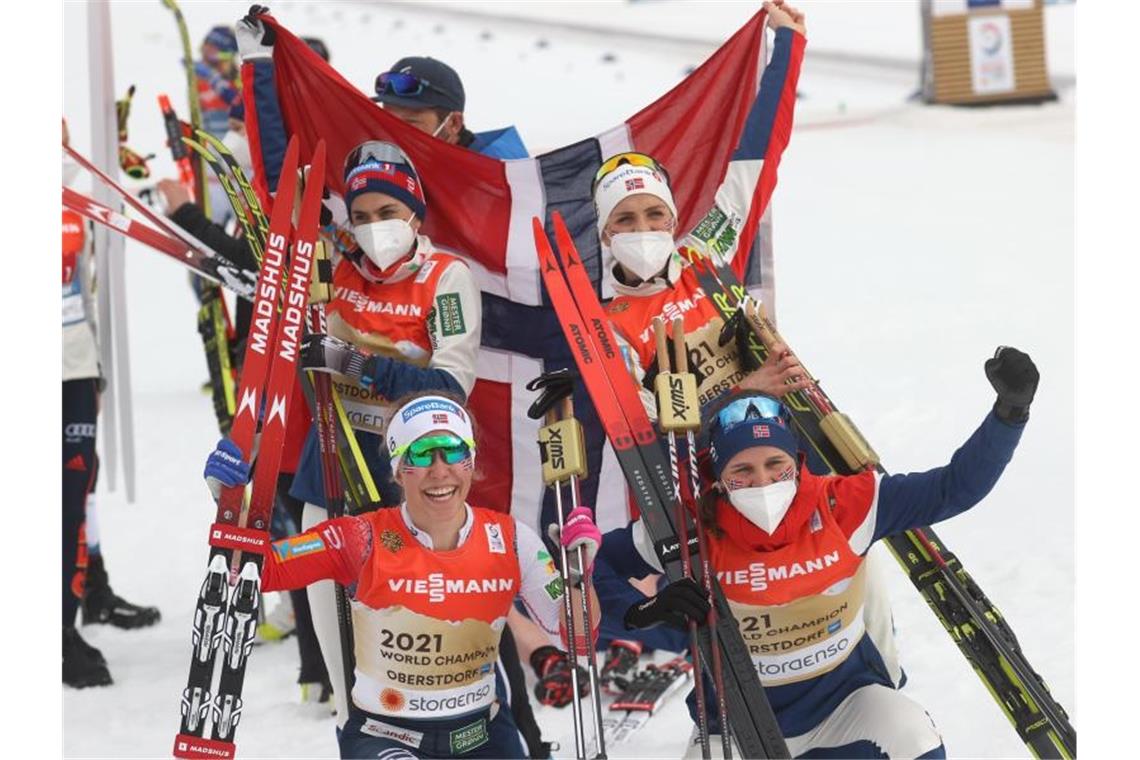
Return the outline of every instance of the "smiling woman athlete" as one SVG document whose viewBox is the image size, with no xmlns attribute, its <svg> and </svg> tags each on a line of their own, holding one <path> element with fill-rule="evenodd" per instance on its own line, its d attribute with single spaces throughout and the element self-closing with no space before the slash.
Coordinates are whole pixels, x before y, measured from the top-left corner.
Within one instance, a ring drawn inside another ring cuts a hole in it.
<svg viewBox="0 0 1140 760">
<path fill-rule="evenodd" d="M 473 428 L 468 411 L 454 398 L 433 393 L 414 395 L 396 406 L 384 435 L 393 473 L 405 496 L 401 506 L 325 521 L 296 536 L 273 543 L 262 573 L 263 591 L 298 588 L 328 578 L 347 586 L 352 608 L 356 668 L 348 719 L 339 738 L 341 757 L 420 757 L 519 758 L 526 757 L 510 709 L 498 709 L 494 665 L 508 612 L 517 596 L 554 644 L 566 647 L 561 578 L 537 534 L 505 513 L 466 504 L 476 461 Z M 212 491 L 248 482 L 250 465 L 234 458 L 224 441 L 207 459 L 205 475 Z M 561 538 L 567 548 L 586 548 L 588 574 L 602 538 L 585 507 L 571 511 Z M 601 617 L 592 591 L 593 621 Z"/>
</svg>

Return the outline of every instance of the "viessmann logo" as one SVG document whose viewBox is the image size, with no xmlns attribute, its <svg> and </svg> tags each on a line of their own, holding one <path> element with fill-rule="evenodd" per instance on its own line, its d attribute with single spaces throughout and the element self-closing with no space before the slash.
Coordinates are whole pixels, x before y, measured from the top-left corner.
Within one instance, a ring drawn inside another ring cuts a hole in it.
<svg viewBox="0 0 1140 760">
<path fill-rule="evenodd" d="M 456 579 L 446 577 L 441 573 L 432 573 L 426 578 L 389 578 L 388 584 L 391 591 L 399 593 L 427 595 L 431 602 L 443 602 L 448 594 L 486 594 L 502 592 L 510 592 L 514 590 L 514 580 L 509 578 Z"/>
<path fill-rule="evenodd" d="M 822 571 L 840 561 L 840 551 L 832 551 L 822 556 L 801 562 L 777 565 L 767 565 L 762 562 L 750 563 L 748 568 L 729 571 L 721 571 L 717 573 L 718 581 L 723 585 L 746 585 L 755 591 L 764 591 L 773 582 L 785 580 Z"/>
</svg>

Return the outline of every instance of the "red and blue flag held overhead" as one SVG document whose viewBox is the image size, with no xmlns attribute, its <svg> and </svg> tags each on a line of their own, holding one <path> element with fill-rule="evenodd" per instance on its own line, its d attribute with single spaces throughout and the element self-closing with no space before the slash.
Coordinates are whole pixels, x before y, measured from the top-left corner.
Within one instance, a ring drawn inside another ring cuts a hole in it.
<svg viewBox="0 0 1140 760">
<path fill-rule="evenodd" d="M 533 396 L 524 385 L 540 373 L 574 364 L 542 287 L 531 225 L 532 216 L 548 220 L 555 210 L 564 218 L 592 281 L 602 298 L 611 296 L 609 275 L 604 271 L 590 184 L 604 159 L 626 150 L 650 154 L 668 169 L 678 213 L 678 232 L 688 232 L 706 217 L 719 193 L 733 192 L 744 200 L 731 244 L 733 269 L 750 287 L 759 288 L 770 307 L 773 295 L 770 234 L 757 234 L 776 180 L 776 167 L 791 134 L 796 82 L 804 47 L 804 37 L 795 34 L 788 45 L 776 45 L 768 62 L 764 12 L 759 12 L 670 91 L 614 128 L 533 158 L 503 162 L 439 140 L 386 113 L 274 19 L 263 17 L 278 32 L 273 59 L 277 98 L 287 134 L 298 136 L 303 154 L 324 138 L 329 148 L 326 182 L 331 192 L 343 194 L 342 160 L 355 146 L 372 139 L 396 142 L 412 161 L 430 207 L 421 230 L 438 246 L 461 255 L 469 262 L 483 296 L 482 344 L 470 406 L 478 425 L 479 467 L 484 477 L 473 485 L 472 503 L 507 510 L 535 527 L 543 488 L 535 445 L 538 422 L 526 417 Z M 603 456 L 604 434 L 585 392 L 578 392 L 574 410 L 586 429 L 590 478 L 583 483 L 583 500 L 592 504 L 600 483 L 605 494 L 624 487 L 613 452 Z M 264 194 L 276 172 L 263 172 L 252 68 L 246 66 L 243 92 L 258 190 Z M 626 524 L 628 513 L 609 506 L 597 516 L 603 530 Z"/>
</svg>

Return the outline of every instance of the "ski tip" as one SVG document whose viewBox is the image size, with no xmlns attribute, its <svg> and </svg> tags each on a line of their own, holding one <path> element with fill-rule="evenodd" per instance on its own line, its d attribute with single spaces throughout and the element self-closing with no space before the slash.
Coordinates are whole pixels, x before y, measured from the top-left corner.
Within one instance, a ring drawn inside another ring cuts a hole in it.
<svg viewBox="0 0 1140 760">
<path fill-rule="evenodd" d="M 300 147 L 300 142 L 297 135 L 293 134 L 289 139 L 285 155 L 283 161 L 283 167 L 291 165 L 295 167 L 298 161 Z M 285 175 L 282 172 L 282 177 Z"/>
<path fill-rule="evenodd" d="M 536 250 L 540 257 L 553 254 L 550 239 L 546 231 L 545 225 L 543 220 L 536 216 L 532 218 L 532 226 L 536 248 Z"/>
</svg>

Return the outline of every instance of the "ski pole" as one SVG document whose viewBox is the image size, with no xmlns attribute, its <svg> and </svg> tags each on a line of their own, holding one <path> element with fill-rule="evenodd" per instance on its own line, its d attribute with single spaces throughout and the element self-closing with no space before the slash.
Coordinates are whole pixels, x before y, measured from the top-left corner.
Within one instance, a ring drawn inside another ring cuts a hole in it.
<svg viewBox="0 0 1140 760">
<path fill-rule="evenodd" d="M 539 430 L 538 442 L 542 459 L 542 474 L 544 483 L 554 490 L 557 521 L 560 533 L 564 527 L 562 491 L 562 481 L 567 479 L 571 471 L 583 476 L 587 470 L 580 427 L 574 418 L 559 420 L 557 411 L 550 407 L 545 413 L 546 425 Z M 576 757 L 580 760 L 586 759 L 586 744 L 577 673 L 577 648 L 576 627 L 574 622 L 567 549 L 560 543 L 560 574 L 563 586 L 563 611 L 565 616 L 568 644 L 568 658 L 571 674 L 572 704 Z"/>
<path fill-rule="evenodd" d="M 681 498 L 677 444 L 675 432 L 697 415 L 699 424 L 699 405 L 697 400 L 695 379 L 690 373 L 672 373 L 664 320 L 657 316 L 653 321 L 657 350 L 658 374 L 655 382 L 659 425 L 667 434 L 672 482 L 683 575 L 688 578 L 693 578 L 686 511 Z M 707 706 L 704 692 L 698 629 L 695 620 L 688 623 L 696 695 L 699 738 L 703 760 L 711 759 Z"/>
<path fill-rule="evenodd" d="M 200 188 L 197 186 L 196 177 L 190 155 L 182 141 L 183 136 L 181 124 L 178 120 L 167 95 L 159 94 L 158 101 L 163 118 L 170 150 L 179 172 L 179 181 L 190 191 L 192 201 L 199 202 L 201 198 Z"/>
<path fill-rule="evenodd" d="M 580 545 L 577 550 L 581 582 L 580 598 L 582 609 L 584 633 L 590 690 L 589 697 L 592 707 L 598 753 L 596 757 L 602 759 L 606 758 L 605 743 L 599 686 L 601 681 L 598 677 L 592 633 L 593 629 L 592 616 L 590 609 L 589 598 L 591 579 L 586 573 L 585 548 Z M 581 505 L 577 471 L 571 471 L 568 478 L 572 504 L 576 507 Z M 574 419 L 572 395 L 567 395 L 562 400 L 562 417 L 565 421 Z M 568 597 L 571 589 L 567 588 L 565 592 Z M 583 455 L 583 466 L 586 461 Z M 582 450 L 584 454 L 584 444 Z"/>
<path fill-rule="evenodd" d="M 707 624 L 710 630 L 715 630 L 718 622 L 718 614 L 712 585 L 713 573 L 710 561 L 705 527 L 699 512 L 700 496 L 700 478 L 697 466 L 697 449 L 694 432 L 699 426 L 699 401 L 696 395 L 696 377 L 688 371 L 688 366 L 683 319 L 677 316 L 672 322 L 672 341 L 674 353 L 673 370 L 692 378 L 694 402 L 697 409 L 696 419 L 687 419 L 683 428 L 686 434 L 687 462 L 690 478 L 690 495 L 693 503 L 698 540 L 698 548 L 701 565 L 703 585 L 708 596 L 710 606 L 707 618 Z M 717 637 L 710 637 L 713 680 L 717 695 L 717 710 L 721 733 L 722 753 L 724 760 L 732 760 L 731 731 L 724 688 L 722 657 Z"/>
<path fill-rule="evenodd" d="M 333 401 L 332 379 L 330 373 L 309 371 L 308 376 L 314 388 L 313 416 L 317 431 L 324 495 L 329 518 L 334 519 L 346 515 L 345 490 L 339 474 L 336 432 L 336 416 Z M 323 241 L 317 238 L 314 244 L 312 274 L 309 295 L 308 332 L 327 333 L 326 306 L 333 294 L 331 271 L 327 265 L 328 255 Z M 354 632 L 350 605 L 345 587 L 339 583 L 335 583 L 336 614 L 340 640 L 345 696 L 349 700 L 355 680 Z M 319 162 L 315 156 L 304 183 L 323 184 L 325 159 L 324 140 L 318 143 Z M 245 223 L 250 241 L 256 241 L 261 233 L 246 217 Z M 230 200 L 237 205 L 236 193 Z M 279 197 L 278 202 L 287 202 Z"/>
</svg>

